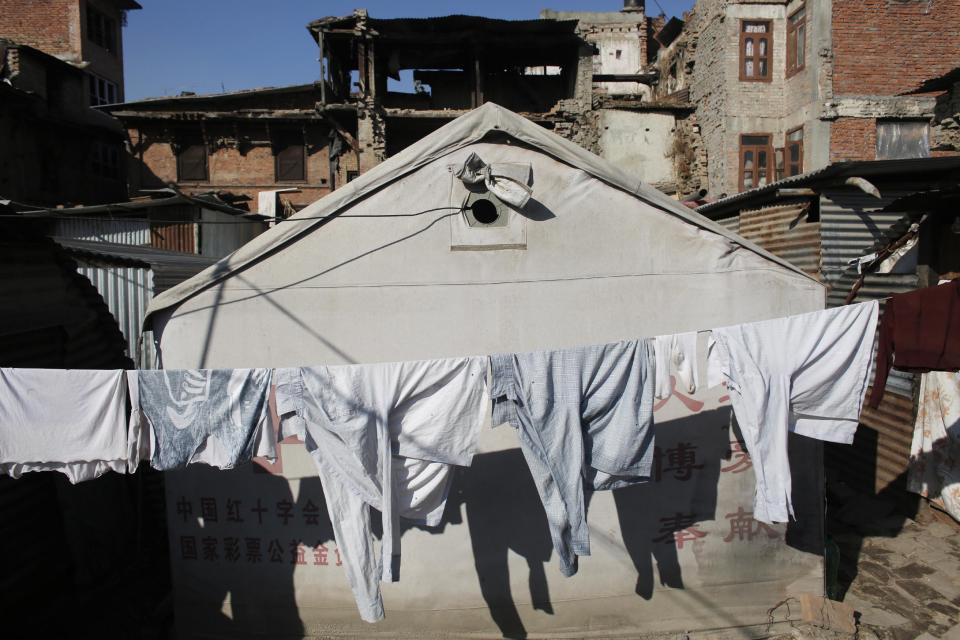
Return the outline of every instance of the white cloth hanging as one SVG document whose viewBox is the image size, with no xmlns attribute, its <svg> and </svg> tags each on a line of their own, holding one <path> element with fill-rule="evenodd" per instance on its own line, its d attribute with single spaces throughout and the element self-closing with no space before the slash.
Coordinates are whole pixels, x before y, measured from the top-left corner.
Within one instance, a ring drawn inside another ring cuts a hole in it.
<svg viewBox="0 0 960 640">
<path fill-rule="evenodd" d="M 929 372 L 922 375 L 920 390 L 920 400 L 911 450 L 907 489 L 938 502 L 954 519 L 960 521 L 960 372 Z"/>
<path fill-rule="evenodd" d="M 276 399 L 284 433 L 301 436 L 317 467 L 338 547 L 344 552 L 344 567 L 362 619 L 370 623 L 384 618 L 379 582 L 399 579 L 400 517 L 430 525 L 439 525 L 452 478 L 453 465 L 468 466 L 472 459 L 481 427 L 490 423 L 491 405 L 487 382 L 487 358 L 476 357 L 379 364 L 276 369 Z M 383 532 L 380 553 L 375 553 L 369 506 L 381 511 Z"/>
<path fill-rule="evenodd" d="M 877 300 L 828 310 L 712 330 L 708 357 L 708 381 L 711 386 L 726 381 L 735 413 L 756 473 L 755 519 L 766 523 L 787 521 L 793 514 L 787 440 L 789 431 L 828 442 L 851 443 L 857 427 L 873 355 L 878 312 Z"/>
<path fill-rule="evenodd" d="M 669 397 L 673 391 L 670 377 L 671 371 L 675 371 L 678 387 L 685 393 L 695 393 L 699 386 L 699 379 L 697 355 L 697 348 L 698 332 L 688 332 L 679 334 L 657 336 L 654 340 L 656 373 L 655 398 L 660 399 Z"/>
<path fill-rule="evenodd" d="M 129 465 L 126 375 L 123 370 L 73 370 L 13 368 L 0 368 L 0 472 L 15 478 L 32 471 L 57 471 L 67 476 L 72 484 L 99 477 L 110 470 L 125 474 Z"/>
</svg>

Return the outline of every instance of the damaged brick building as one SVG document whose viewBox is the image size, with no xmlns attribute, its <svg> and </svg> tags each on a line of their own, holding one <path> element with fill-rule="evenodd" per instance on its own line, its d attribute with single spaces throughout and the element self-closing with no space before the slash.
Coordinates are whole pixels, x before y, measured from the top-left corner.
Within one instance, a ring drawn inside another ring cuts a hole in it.
<svg viewBox="0 0 960 640">
<path fill-rule="evenodd" d="M 300 189 L 281 196 L 290 208 L 299 208 L 341 185 L 465 112 L 489 101 L 501 104 L 611 160 L 641 179 L 671 193 L 679 189 L 672 154 L 675 127 L 693 111 L 683 99 L 651 100 L 654 75 L 648 68 L 666 35 L 664 19 L 647 17 L 643 2 L 627 0 L 622 11 L 594 13 L 544 12 L 538 20 L 512 21 L 458 15 L 419 19 L 376 19 L 360 8 L 347 16 L 323 18 L 306 25 L 320 52 L 320 80 L 314 84 L 203 96 L 185 95 L 110 106 L 103 108 L 122 121 L 129 134 L 133 163 L 130 172 L 131 191 L 173 183 L 188 191 L 230 190 L 256 201 L 260 192 L 282 189 Z M 671 25 L 671 38 L 680 32 Z"/>
<path fill-rule="evenodd" d="M 344 184 L 356 169 L 355 155 L 345 153 L 353 142 L 353 134 L 338 128 L 337 120 L 318 111 L 316 105 L 322 92 L 318 85 L 308 84 L 281 88 L 259 89 L 206 96 L 186 95 L 113 105 L 103 108 L 124 123 L 128 133 L 131 164 L 128 169 L 130 193 L 163 187 L 170 184 L 191 193 L 217 191 L 228 192 L 238 199 L 245 199 L 247 208 L 258 210 L 259 193 L 284 190 L 283 201 L 294 208 L 310 203 L 326 194 L 334 184 Z M 355 130 L 355 123 L 345 125 Z"/>
<path fill-rule="evenodd" d="M 693 128 L 679 146 L 698 149 L 707 168 L 700 189 L 714 198 L 770 183 L 776 179 L 814 170 L 838 161 L 923 157 L 956 152 L 956 146 L 942 145 L 931 139 L 931 125 L 937 106 L 936 95 L 910 93 L 928 79 L 940 76 L 957 66 L 960 35 L 960 0 L 698 0 L 686 18 L 685 31 L 670 50 L 661 52 L 660 68 L 678 69 L 686 78 L 700 133 Z"/>
<path fill-rule="evenodd" d="M 140 9 L 140 5 L 130 0 L 0 0 L 0 141 L 0 197 L 37 205 L 94 204 L 126 199 L 123 153 L 124 131 L 119 122 L 89 107 L 123 100 L 122 28 L 126 11 Z"/>
</svg>

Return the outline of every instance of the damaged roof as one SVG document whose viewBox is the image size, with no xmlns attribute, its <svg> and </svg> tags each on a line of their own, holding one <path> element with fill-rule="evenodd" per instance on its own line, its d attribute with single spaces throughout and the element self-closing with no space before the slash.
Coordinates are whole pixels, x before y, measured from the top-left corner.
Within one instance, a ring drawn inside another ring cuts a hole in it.
<svg viewBox="0 0 960 640">
<path fill-rule="evenodd" d="M 222 199 L 218 193 L 212 192 L 197 194 L 187 194 L 171 188 L 151 190 L 149 195 L 118 203 L 60 208 L 42 208 L 0 199 L 0 204 L 12 211 L 27 217 L 45 217 L 54 216 L 61 217 L 94 215 L 98 214 L 121 215 L 143 215 L 146 210 L 178 205 L 189 204 L 256 221 L 267 220 L 266 216 L 245 211 L 232 206 Z"/>
<path fill-rule="evenodd" d="M 319 96 L 320 84 L 316 83 L 293 85 L 278 87 L 264 87 L 226 92 L 207 94 L 196 94 L 187 92 L 176 96 L 163 96 L 146 98 L 138 101 L 102 105 L 96 108 L 110 113 L 133 110 L 161 110 L 166 107 L 170 107 L 181 110 L 186 106 L 195 103 L 206 109 L 211 103 L 222 102 L 228 102 L 252 97 L 256 98 L 302 94 L 312 95 L 315 91 Z"/>
<path fill-rule="evenodd" d="M 522 35 L 540 34 L 576 37 L 577 20 L 508 20 L 466 15 L 453 15 L 425 18 L 400 18 L 390 19 L 364 18 L 354 14 L 349 16 L 321 18 L 308 23 L 307 27 L 316 40 L 320 31 L 356 29 L 359 21 L 363 20 L 367 31 L 372 31 L 379 37 L 389 39 L 410 39 L 417 40 L 442 38 L 454 40 L 471 36 L 486 36 L 505 39 Z"/>
</svg>

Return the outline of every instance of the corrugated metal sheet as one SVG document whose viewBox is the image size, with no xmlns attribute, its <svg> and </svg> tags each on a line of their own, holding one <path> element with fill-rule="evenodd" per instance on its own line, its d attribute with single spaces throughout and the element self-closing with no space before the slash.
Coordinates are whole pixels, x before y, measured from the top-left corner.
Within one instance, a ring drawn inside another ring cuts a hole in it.
<svg viewBox="0 0 960 640">
<path fill-rule="evenodd" d="M 153 271 L 153 295 L 156 295 L 196 274 L 216 262 L 214 258 L 185 253 L 162 250 L 151 247 L 137 247 L 99 242 L 92 242 L 70 239 L 59 238 L 54 239 L 72 254 L 85 259 L 113 265 L 148 267 Z"/>
<path fill-rule="evenodd" d="M 719 224 L 731 231 L 739 234 L 740 223 L 740 219 L 739 214 L 733 216 L 722 218 L 716 220 Z"/>
<path fill-rule="evenodd" d="M 915 375 L 894 369 L 888 379 L 882 404 L 876 410 L 865 408 L 861 417 L 861 433 L 852 447 L 842 448 L 830 458 L 855 485 L 879 491 L 901 481 L 906 471 L 916 412 L 914 397 Z M 828 298 L 828 307 L 841 306 L 858 277 L 855 269 L 847 266 L 848 261 L 860 257 L 880 239 L 884 232 L 902 217 L 902 213 L 886 213 L 878 211 L 894 200 L 915 191 L 915 185 L 898 185 L 897 189 L 885 188 L 881 199 L 874 198 L 858 190 L 838 189 L 824 192 L 821 202 L 824 274 L 831 286 Z M 919 280 L 916 274 L 869 274 L 865 279 L 855 301 L 882 300 L 892 295 L 917 289 Z"/>
<path fill-rule="evenodd" d="M 856 273 L 848 264 L 849 260 L 859 258 L 880 239 L 885 231 L 903 217 L 902 213 L 880 211 L 895 200 L 917 191 L 911 186 L 901 185 L 896 188 L 884 188 L 882 198 L 875 198 L 857 189 L 845 188 L 825 190 L 820 198 L 820 211 L 824 278 L 830 283 L 846 273 Z"/>
<path fill-rule="evenodd" d="M 127 353 L 132 359 L 137 357 L 137 347 L 147 306 L 153 295 L 153 273 L 151 268 L 113 264 L 106 262 L 77 257 L 78 271 L 91 281 L 105 301 L 127 341 L 128 349 Z"/>
<path fill-rule="evenodd" d="M 156 248 L 187 253 L 198 253 L 200 231 L 196 222 L 200 216 L 200 211 L 197 206 L 190 204 L 177 205 L 165 207 L 151 216 L 151 245 Z"/>
<path fill-rule="evenodd" d="M 152 222 L 151 227 L 151 246 L 161 249 L 189 253 L 196 253 L 196 225 L 192 223 L 178 223 Z"/>
<path fill-rule="evenodd" d="M 267 223 L 260 221 L 251 221 L 245 224 L 236 216 L 221 212 L 207 209 L 201 209 L 201 220 L 205 222 L 214 222 L 219 224 L 211 224 L 203 225 L 200 232 L 201 240 L 199 253 L 204 256 L 219 259 L 231 253 L 268 229 Z"/>
<path fill-rule="evenodd" d="M 55 218 L 54 223 L 54 231 L 52 235 L 60 237 L 134 245 L 147 245 L 151 244 L 150 223 L 147 219 L 123 218 L 80 219 L 70 218 Z"/>
<path fill-rule="evenodd" d="M 807 221 L 809 202 L 796 202 L 782 205 L 752 210 L 744 210 L 739 217 L 739 234 L 776 255 L 789 261 L 814 277 L 820 277 L 821 267 L 821 252 L 820 223 Z"/>
</svg>

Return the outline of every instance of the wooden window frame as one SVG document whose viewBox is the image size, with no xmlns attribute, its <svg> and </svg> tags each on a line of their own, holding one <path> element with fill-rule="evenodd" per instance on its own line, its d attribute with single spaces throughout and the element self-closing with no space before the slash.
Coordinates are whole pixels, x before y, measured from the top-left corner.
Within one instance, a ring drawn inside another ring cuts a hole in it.
<svg viewBox="0 0 960 640">
<path fill-rule="evenodd" d="M 272 147 L 274 158 L 275 181 L 278 183 L 302 183 L 307 182 L 307 160 L 306 145 L 302 130 L 285 130 L 275 134 Z M 281 178 L 281 169 L 280 165 L 281 159 L 281 152 L 289 146 L 298 146 L 300 150 L 300 162 L 302 170 L 302 177 L 298 178 Z M 294 145 L 286 145 L 284 143 L 296 138 L 298 144 Z"/>
<path fill-rule="evenodd" d="M 209 149 L 205 141 L 192 141 L 192 140 L 180 144 L 179 149 L 176 154 L 177 183 L 203 183 L 209 181 Z M 203 147 L 203 178 L 188 178 L 184 177 L 183 164 L 183 157 L 187 151 L 194 147 Z"/>
<path fill-rule="evenodd" d="M 107 15 L 97 8 L 86 3 L 86 23 L 87 31 L 86 36 L 88 40 L 105 50 L 114 55 L 118 54 L 118 45 L 119 37 L 117 20 Z"/>
<path fill-rule="evenodd" d="M 784 138 L 784 173 L 785 177 L 790 177 L 794 175 L 801 175 L 804 171 L 804 146 L 803 125 L 787 131 Z M 799 148 L 799 157 L 796 163 L 792 162 L 790 156 L 791 145 L 797 145 Z M 801 135 L 800 141 L 791 141 L 790 136 L 799 131 Z M 790 168 L 792 164 L 797 164 L 799 169 L 798 173 L 791 173 Z"/>
<path fill-rule="evenodd" d="M 774 49 L 773 32 L 773 20 L 741 19 L 739 23 L 740 32 L 738 57 L 739 65 L 739 80 L 747 82 L 772 82 L 773 70 L 773 53 Z M 746 41 L 751 38 L 756 38 L 763 35 L 767 41 L 767 55 L 763 56 L 759 54 L 759 42 L 754 48 L 754 53 L 749 59 L 753 61 L 755 74 L 748 77 L 745 72 L 746 63 L 748 59 L 745 54 Z M 763 24 L 767 27 L 765 32 L 747 32 L 746 27 L 751 24 Z M 766 68 L 767 72 L 765 76 L 759 76 L 760 60 L 766 60 Z"/>
<path fill-rule="evenodd" d="M 738 151 L 739 176 L 738 183 L 740 192 L 759 187 L 759 172 L 757 163 L 755 159 L 754 178 L 754 184 L 750 187 L 744 187 L 745 169 L 745 152 L 749 150 L 756 152 L 761 150 L 767 152 L 767 160 L 766 164 L 767 174 L 767 185 L 775 181 L 775 173 L 776 169 L 774 156 L 775 152 L 773 145 L 773 136 L 769 133 L 745 133 L 740 135 Z M 743 145 L 744 138 L 751 137 L 762 137 L 767 137 L 767 143 L 765 146 L 755 145 Z"/>
<path fill-rule="evenodd" d="M 803 5 L 788 16 L 786 24 L 786 77 L 791 77 L 796 74 L 805 69 L 805 63 L 807 56 L 806 38 L 807 34 L 807 26 L 806 5 Z M 803 44 L 803 61 L 797 64 L 798 45 L 802 40 Z M 795 23 L 794 18 L 803 11 L 803 18 Z M 802 35 L 798 33 L 802 30 Z"/>
</svg>

